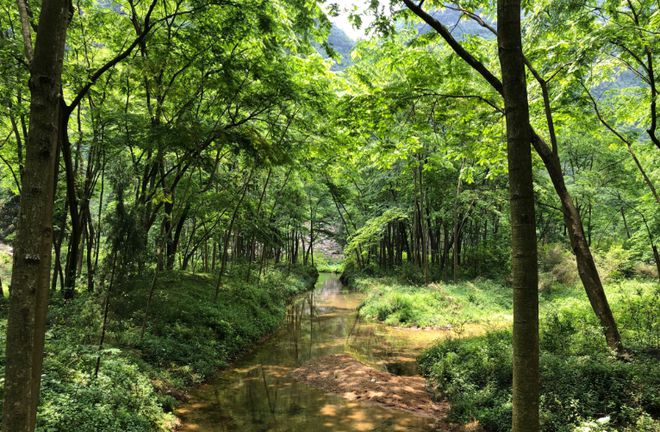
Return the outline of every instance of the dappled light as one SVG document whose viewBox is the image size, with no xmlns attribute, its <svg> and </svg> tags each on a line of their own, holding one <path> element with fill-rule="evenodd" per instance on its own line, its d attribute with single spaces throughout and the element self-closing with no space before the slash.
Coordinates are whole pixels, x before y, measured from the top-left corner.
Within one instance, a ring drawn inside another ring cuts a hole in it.
<svg viewBox="0 0 660 432">
<path fill-rule="evenodd" d="M 0 328 L 1 432 L 433 432 L 659 432 L 660 428 L 660 9 L 659 0 L 76 0 L 0 0 Z"/>
</svg>

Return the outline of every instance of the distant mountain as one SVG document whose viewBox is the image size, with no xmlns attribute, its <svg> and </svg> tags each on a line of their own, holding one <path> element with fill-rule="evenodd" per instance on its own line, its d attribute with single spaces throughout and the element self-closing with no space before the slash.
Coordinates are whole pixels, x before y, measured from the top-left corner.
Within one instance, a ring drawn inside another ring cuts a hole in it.
<svg viewBox="0 0 660 432">
<path fill-rule="evenodd" d="M 491 32 L 472 19 L 466 18 L 461 19 L 462 12 L 448 9 L 444 9 L 439 11 L 431 12 L 432 16 L 446 26 L 452 34 L 458 40 L 465 39 L 465 35 L 478 36 L 487 39 L 494 39 L 495 37 Z M 422 34 L 434 31 L 428 24 L 421 22 L 414 27 Z M 487 24 L 496 28 L 496 24 L 483 17 Z"/>
<path fill-rule="evenodd" d="M 452 33 L 456 39 L 460 40 L 464 39 L 466 35 L 473 35 L 482 37 L 488 39 L 492 39 L 496 36 L 473 20 L 467 19 L 461 19 L 461 13 L 450 9 L 443 10 L 430 13 L 448 28 Z M 332 70 L 342 70 L 351 65 L 350 54 L 357 42 L 351 38 L 340 28 L 333 24 L 328 37 L 328 44 L 339 54 L 340 60 L 333 65 Z M 429 32 L 434 31 L 429 25 L 423 22 L 413 25 L 421 35 Z M 318 47 L 319 52 L 325 57 L 329 57 L 328 53 L 321 47 Z M 486 22 L 490 25 L 495 26 L 495 24 L 486 19 Z"/>
<path fill-rule="evenodd" d="M 351 64 L 350 53 L 356 43 L 353 39 L 352 39 L 340 28 L 333 24 L 328 37 L 328 45 L 338 54 L 339 58 L 332 67 L 332 70 L 343 70 Z M 329 56 L 325 49 L 319 46 L 317 49 L 327 59 Z"/>
</svg>

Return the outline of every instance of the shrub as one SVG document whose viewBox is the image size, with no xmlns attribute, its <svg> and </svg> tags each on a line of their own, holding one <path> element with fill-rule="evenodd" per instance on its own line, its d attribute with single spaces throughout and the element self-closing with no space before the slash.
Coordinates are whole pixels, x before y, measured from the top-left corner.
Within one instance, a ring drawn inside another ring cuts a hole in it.
<svg viewBox="0 0 660 432">
<path fill-rule="evenodd" d="M 573 285 L 577 280 L 576 265 L 573 255 L 561 245 L 557 244 L 549 244 L 539 249 L 539 260 L 540 266 L 539 285 L 541 290 L 550 289 L 554 284 Z"/>
<path fill-rule="evenodd" d="M 91 353 L 76 358 L 59 353 L 49 357 L 45 365 L 42 396 L 43 401 L 39 410 L 39 430 L 53 431 L 106 432 L 126 431 L 135 432 L 164 430 L 165 426 L 173 421 L 173 417 L 163 413 L 148 376 L 118 350 L 106 350 L 98 378 L 93 377 L 96 355 Z"/>
<path fill-rule="evenodd" d="M 650 263 L 638 262 L 633 265 L 633 272 L 635 276 L 644 278 L 653 279 L 657 280 L 658 276 L 658 271 L 656 263 Z"/>
<path fill-rule="evenodd" d="M 634 262 L 632 259 L 632 252 L 623 248 L 621 245 L 613 245 L 605 254 L 596 254 L 596 263 L 600 272 L 603 281 L 611 281 L 620 279 L 624 277 L 631 277 L 634 272 Z"/>
<path fill-rule="evenodd" d="M 418 360 L 421 372 L 431 380 L 436 391 L 448 397 L 452 404 L 451 417 L 457 421 L 469 421 L 476 419 L 488 430 L 503 431 L 510 427 L 511 415 L 511 398 L 510 389 L 512 382 L 511 372 L 510 331 L 497 331 L 478 338 L 448 340 L 433 347 L 422 354 Z"/>
<path fill-rule="evenodd" d="M 541 333 L 541 417 L 543 430 L 551 432 L 567 432 L 575 430 L 602 430 L 598 429 L 578 429 L 596 425 L 605 429 L 652 431 L 658 430 L 659 423 L 651 419 L 660 415 L 660 365 L 653 355 L 639 350 L 629 362 L 621 361 L 610 353 L 588 307 L 552 310 L 542 322 Z M 510 431 L 511 401 L 511 331 L 497 331 L 475 338 L 445 341 L 426 351 L 419 359 L 421 371 L 428 377 L 436 390 L 446 396 L 452 404 L 451 416 L 458 421 L 478 420 L 486 430 Z M 648 334 L 647 322 L 643 320 L 627 322 L 628 334 Z M 655 297 L 643 294 L 634 304 L 654 307 Z M 605 417 L 609 418 L 606 425 L 596 422 Z"/>
</svg>

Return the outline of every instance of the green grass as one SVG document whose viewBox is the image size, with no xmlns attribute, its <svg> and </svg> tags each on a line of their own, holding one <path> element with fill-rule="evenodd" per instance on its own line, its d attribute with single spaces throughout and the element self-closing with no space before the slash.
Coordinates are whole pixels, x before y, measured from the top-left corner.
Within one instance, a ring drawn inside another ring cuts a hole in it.
<svg viewBox="0 0 660 432">
<path fill-rule="evenodd" d="M 105 294 L 80 293 L 74 300 L 65 305 L 58 295 L 51 296 L 42 385 L 42 402 L 39 408 L 37 431 L 116 432 L 139 432 L 172 430 L 175 420 L 171 413 L 182 390 L 189 386 L 203 381 L 277 327 L 284 317 L 287 303 L 292 297 L 312 287 L 317 275 L 315 269 L 282 267 L 268 270 L 260 282 L 246 283 L 241 268 L 228 276 L 216 304 L 213 300 L 216 279 L 210 276 L 171 272 L 159 276 L 143 338 L 141 332 L 151 279 L 150 275 L 129 281 L 111 295 L 108 331 L 98 378 L 94 377 Z M 4 338 L 6 325 L 6 301 L 0 304 L 0 333 Z M 0 340 L 0 366 L 4 366 L 5 340 Z"/>
<path fill-rule="evenodd" d="M 370 293 L 361 306 L 360 315 L 369 319 L 381 321 L 389 325 L 427 327 L 455 327 L 470 323 L 494 324 L 511 320 L 511 290 L 496 282 L 484 280 L 451 284 L 438 283 L 423 287 L 411 285 L 401 285 L 393 278 L 363 278 L 356 281 L 355 288 Z"/>
<path fill-rule="evenodd" d="M 660 286 L 652 280 L 617 280 L 606 284 L 606 291 L 625 345 L 633 353 L 630 361 L 621 361 L 607 347 L 599 325 L 581 285 L 556 284 L 548 286 L 539 293 L 541 324 L 541 362 L 542 384 L 541 408 L 542 430 L 552 432 L 599 431 L 660 432 L 660 363 L 658 357 L 660 350 Z M 467 323 L 485 324 L 480 328 L 486 333 L 467 338 L 460 332 L 448 333 L 449 338 L 424 352 L 419 359 L 420 368 L 436 392 L 448 398 L 452 405 L 451 415 L 454 420 L 466 422 L 476 419 L 487 431 L 509 431 L 511 422 L 511 289 L 497 282 L 482 280 L 452 284 L 441 283 L 422 286 L 403 282 L 401 277 L 359 277 L 352 279 L 352 288 L 368 293 L 359 313 L 366 318 L 397 326 L 442 327 L 458 328 Z"/>
</svg>

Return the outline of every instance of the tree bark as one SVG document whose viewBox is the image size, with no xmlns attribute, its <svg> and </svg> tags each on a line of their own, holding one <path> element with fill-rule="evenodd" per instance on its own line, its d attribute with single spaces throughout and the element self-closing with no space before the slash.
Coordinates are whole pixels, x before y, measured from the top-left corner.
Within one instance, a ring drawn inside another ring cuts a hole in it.
<svg viewBox="0 0 660 432">
<path fill-rule="evenodd" d="M 539 430 L 539 386 L 538 279 L 536 234 L 530 139 L 529 114 L 520 27 L 520 0 L 498 0 L 498 51 L 500 60 L 506 116 L 510 206 L 512 233 L 512 263 L 514 320 L 513 327 L 513 409 L 512 432 L 535 432 Z"/>
<path fill-rule="evenodd" d="M 39 22 L 33 60 L 30 67 L 30 128 L 26 145 L 25 172 L 22 183 L 22 192 L 11 282 L 12 288 L 8 318 L 3 417 L 3 432 L 32 432 L 35 427 L 42 366 L 51 261 L 53 202 L 58 133 L 58 124 L 62 66 L 67 28 L 71 17 L 71 3 L 66 0 L 43 0 Z"/>
</svg>

